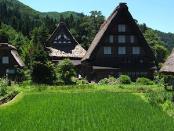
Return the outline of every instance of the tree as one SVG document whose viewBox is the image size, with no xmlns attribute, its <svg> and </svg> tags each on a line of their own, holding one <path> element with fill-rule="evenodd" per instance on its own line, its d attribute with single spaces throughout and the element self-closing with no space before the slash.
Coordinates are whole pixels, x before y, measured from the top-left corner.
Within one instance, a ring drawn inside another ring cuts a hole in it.
<svg viewBox="0 0 174 131">
<path fill-rule="evenodd" d="M 0 43 L 8 43 L 9 38 L 7 33 L 5 31 L 1 30 L 0 31 Z"/>
<path fill-rule="evenodd" d="M 49 58 L 48 54 L 45 50 L 45 44 L 48 37 L 48 32 L 45 26 L 43 24 L 43 26 L 36 28 L 32 31 L 32 37 L 31 35 L 32 41 L 32 45 L 33 43 L 31 50 L 30 48 L 30 53 L 32 53 L 32 59 L 31 57 L 32 62 L 37 61 L 44 63 L 46 63 L 47 62 Z"/>
<path fill-rule="evenodd" d="M 58 65 L 56 69 L 56 71 L 58 78 L 59 79 L 63 80 L 65 84 L 71 84 L 72 82 L 72 77 L 75 77 L 76 75 L 75 67 L 74 66 L 69 59 L 67 59 L 60 61 L 60 63 Z"/>
<path fill-rule="evenodd" d="M 167 48 L 165 46 L 164 42 L 160 40 L 159 36 L 151 29 L 147 29 L 144 34 L 145 38 L 152 49 L 155 55 L 156 59 L 156 60 L 158 64 L 164 62 L 167 56 L 168 52 Z"/>
<path fill-rule="evenodd" d="M 54 69 L 54 65 L 50 62 L 44 63 L 38 62 L 34 62 L 33 65 L 31 75 L 32 80 L 34 83 L 43 84 L 52 84 L 54 83 L 56 79 L 56 75 Z"/>
</svg>

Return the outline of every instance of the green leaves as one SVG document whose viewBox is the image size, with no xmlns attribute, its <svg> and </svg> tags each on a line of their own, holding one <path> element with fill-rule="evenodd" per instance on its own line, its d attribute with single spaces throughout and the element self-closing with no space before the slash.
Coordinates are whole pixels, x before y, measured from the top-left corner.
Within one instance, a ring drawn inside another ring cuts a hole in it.
<svg viewBox="0 0 174 131">
<path fill-rule="evenodd" d="M 158 63 L 158 64 L 164 62 L 168 54 L 168 51 L 166 47 L 165 46 L 164 42 L 160 40 L 160 39 L 157 33 L 151 29 L 147 29 L 144 34 L 144 36 L 148 43 L 152 49 L 156 57 L 156 59 Z"/>
<path fill-rule="evenodd" d="M 59 79 L 63 80 L 65 84 L 72 84 L 73 80 L 72 82 L 72 77 L 75 77 L 76 75 L 75 67 L 74 66 L 69 59 L 66 59 L 62 61 L 61 60 L 56 69 L 56 73 L 58 77 L 58 79 Z"/>
</svg>

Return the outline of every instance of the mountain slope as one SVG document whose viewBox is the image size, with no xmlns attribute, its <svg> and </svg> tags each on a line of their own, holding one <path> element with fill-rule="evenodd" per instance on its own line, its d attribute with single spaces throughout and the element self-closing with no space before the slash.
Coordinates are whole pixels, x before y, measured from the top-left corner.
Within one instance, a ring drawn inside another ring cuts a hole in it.
<svg viewBox="0 0 174 131">
<path fill-rule="evenodd" d="M 24 35 L 29 36 L 29 35 L 33 29 L 34 28 L 39 26 L 43 24 L 43 23 L 46 24 L 47 28 L 51 28 L 48 26 L 53 25 L 49 32 L 51 33 L 54 28 L 55 24 L 56 24 L 63 18 L 69 27 L 77 38 L 80 43 L 83 42 L 82 38 L 81 37 L 85 38 L 84 41 L 88 39 L 89 35 L 90 37 L 90 41 L 86 41 L 89 45 L 92 38 L 89 33 L 89 32 L 93 32 L 91 30 L 91 18 L 86 16 L 85 21 L 84 23 L 84 19 L 85 15 L 83 13 L 79 13 L 70 11 L 60 13 L 56 12 L 41 12 L 37 11 L 22 3 L 17 0 L 0 0 L 0 21 L 4 23 L 11 26 L 18 31 L 23 33 Z M 160 37 L 161 40 L 165 42 L 166 46 L 170 51 L 174 46 L 174 34 L 172 33 L 166 33 L 158 31 L 155 31 Z M 74 23 L 71 21 L 73 18 Z M 82 27 L 83 28 L 85 29 L 83 31 Z M 92 34 L 95 35 L 95 32 Z M 79 34 L 81 35 L 79 37 L 78 33 Z M 76 29 L 79 28 L 78 30 Z"/>
</svg>

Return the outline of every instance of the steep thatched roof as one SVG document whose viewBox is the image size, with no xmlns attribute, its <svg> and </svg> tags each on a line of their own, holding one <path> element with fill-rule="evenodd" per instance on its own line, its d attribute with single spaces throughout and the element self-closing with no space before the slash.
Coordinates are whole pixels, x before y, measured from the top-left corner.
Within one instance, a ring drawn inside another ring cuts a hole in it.
<svg viewBox="0 0 174 131">
<path fill-rule="evenodd" d="M 171 54 L 167 59 L 166 62 L 165 62 L 160 70 L 160 72 L 168 74 L 174 74 L 174 48 Z"/>
<path fill-rule="evenodd" d="M 14 46 L 7 43 L 0 43 L 0 48 L 7 48 L 16 50 L 16 46 L 15 48 Z"/>
<path fill-rule="evenodd" d="M 132 20 L 130 21 L 134 26 L 136 30 L 137 34 L 138 34 L 142 41 L 142 44 L 146 44 L 146 47 L 149 48 L 150 53 L 149 51 L 149 53 L 153 55 L 151 56 L 154 56 L 152 51 L 150 47 L 147 43 L 139 28 L 136 23 L 131 14 L 129 13 L 128 8 L 126 4 L 127 3 L 120 3 L 113 12 L 108 18 L 102 25 L 99 31 L 96 35 L 89 48 L 90 49 L 88 49 L 86 54 L 82 60 L 83 61 L 90 59 L 90 58 L 95 51 L 94 51 L 101 41 L 103 37 L 107 31 L 107 30 L 111 24 L 113 20 L 118 18 L 119 14 L 126 10 L 128 15 Z"/>
<path fill-rule="evenodd" d="M 20 57 L 17 51 L 15 50 L 11 50 L 11 53 L 14 58 L 20 67 L 24 67 L 25 65 L 21 58 Z"/>
<path fill-rule="evenodd" d="M 20 57 L 18 53 L 16 48 L 14 46 L 7 43 L 0 43 L 0 49 L 3 50 L 10 50 L 11 54 L 15 60 L 16 62 L 16 64 L 17 62 L 20 67 L 24 67 L 25 65 L 21 58 Z"/>
<path fill-rule="evenodd" d="M 61 22 L 57 27 L 48 40 L 46 45 L 48 50 L 50 51 L 49 55 L 52 57 L 56 57 L 73 58 L 83 58 L 83 57 L 86 53 L 86 51 L 77 41 L 73 36 L 69 30 L 68 29 L 65 23 Z"/>
<path fill-rule="evenodd" d="M 47 47 L 48 50 L 49 48 L 50 54 L 49 52 L 49 56 L 53 57 L 57 57 L 70 58 L 82 58 L 84 56 L 86 52 L 80 45 L 76 45 L 71 51 L 67 52 L 63 50 L 55 49 L 57 48 Z"/>
</svg>

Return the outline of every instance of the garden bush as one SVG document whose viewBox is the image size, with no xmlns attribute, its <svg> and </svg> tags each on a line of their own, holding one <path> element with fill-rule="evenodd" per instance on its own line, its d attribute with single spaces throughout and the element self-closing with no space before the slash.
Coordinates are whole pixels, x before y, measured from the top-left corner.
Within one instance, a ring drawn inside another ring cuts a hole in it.
<svg viewBox="0 0 174 131">
<path fill-rule="evenodd" d="M 61 79 L 58 81 L 62 81 L 66 84 L 72 84 L 73 82 L 72 78 L 76 76 L 76 71 L 74 66 L 69 59 L 67 59 L 60 61 L 60 62 L 56 68 L 56 74 L 58 78 L 59 79 Z"/>
<path fill-rule="evenodd" d="M 164 104 L 167 100 L 171 101 L 172 99 L 172 94 L 171 93 L 163 92 L 158 93 L 160 92 L 156 93 L 155 92 L 153 93 L 147 93 L 146 96 L 148 99 L 149 103 L 153 105 L 157 105 Z"/>
<path fill-rule="evenodd" d="M 56 79 L 56 75 L 53 64 L 51 62 L 43 63 L 39 62 L 35 62 L 33 65 L 32 69 L 31 76 L 33 82 L 39 84 L 52 84 L 54 83 Z"/>
<path fill-rule="evenodd" d="M 102 85 L 107 84 L 112 84 L 110 85 L 118 84 L 118 83 L 117 79 L 111 76 L 110 76 L 107 78 L 102 79 L 97 83 Z"/>
<path fill-rule="evenodd" d="M 82 85 L 89 84 L 89 83 L 85 78 L 77 79 L 79 78 L 74 78 L 73 81 L 78 85 Z"/>
<path fill-rule="evenodd" d="M 120 77 L 118 79 L 119 83 L 122 84 L 131 84 L 131 78 L 129 76 L 125 75 L 120 75 Z"/>
<path fill-rule="evenodd" d="M 155 83 L 153 81 L 147 78 L 143 77 L 139 78 L 137 78 L 136 83 L 146 85 L 153 85 Z"/>
<path fill-rule="evenodd" d="M 5 79 L 0 79 L 0 96 L 3 96 L 7 94 L 7 83 Z"/>
</svg>

